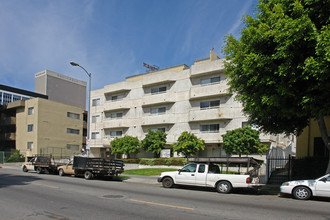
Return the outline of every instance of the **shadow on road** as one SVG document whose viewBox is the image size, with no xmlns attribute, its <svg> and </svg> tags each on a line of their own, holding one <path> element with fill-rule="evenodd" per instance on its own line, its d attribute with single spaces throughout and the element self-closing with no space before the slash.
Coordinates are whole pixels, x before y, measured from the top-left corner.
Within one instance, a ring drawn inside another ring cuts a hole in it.
<svg viewBox="0 0 330 220">
<path fill-rule="evenodd" d="M 257 195 L 255 196 L 262 195 L 279 195 L 279 191 L 275 189 L 259 189 L 259 190 L 247 188 L 237 188 L 232 190 L 231 194 L 250 195 Z M 213 192 L 217 192 L 215 188 L 204 187 L 190 186 L 176 185 L 175 188 L 186 190 L 205 191 Z"/>
<path fill-rule="evenodd" d="M 0 174 L 0 188 L 9 187 L 7 186 L 22 185 L 26 185 L 30 183 L 31 182 L 35 181 L 40 180 L 40 178 L 33 176 L 24 176 L 18 175 L 4 174 Z"/>
</svg>

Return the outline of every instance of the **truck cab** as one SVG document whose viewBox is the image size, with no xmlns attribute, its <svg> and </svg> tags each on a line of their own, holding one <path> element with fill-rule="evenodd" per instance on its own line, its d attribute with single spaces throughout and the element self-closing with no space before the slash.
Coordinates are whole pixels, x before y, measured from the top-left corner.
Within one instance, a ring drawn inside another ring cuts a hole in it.
<svg viewBox="0 0 330 220">
<path fill-rule="evenodd" d="M 74 175 L 75 173 L 75 172 L 73 168 L 73 161 L 71 160 L 70 162 L 65 165 L 64 165 L 57 167 L 58 173 L 59 171 L 59 176 L 70 175 Z"/>
</svg>

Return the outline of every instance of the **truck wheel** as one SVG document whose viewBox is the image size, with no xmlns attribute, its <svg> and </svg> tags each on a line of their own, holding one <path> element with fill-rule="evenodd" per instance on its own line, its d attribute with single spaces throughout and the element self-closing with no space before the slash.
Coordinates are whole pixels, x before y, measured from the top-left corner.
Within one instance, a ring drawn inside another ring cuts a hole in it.
<svg viewBox="0 0 330 220">
<path fill-rule="evenodd" d="M 59 176 L 64 176 L 65 175 L 63 169 L 59 169 Z"/>
<path fill-rule="evenodd" d="M 28 170 L 26 166 L 25 165 L 22 169 L 23 172 L 28 172 Z"/>
<path fill-rule="evenodd" d="M 87 170 L 84 174 L 84 178 L 87 180 L 89 180 L 93 178 L 93 176 L 92 172 L 88 171 Z"/>
<path fill-rule="evenodd" d="M 169 188 L 173 187 L 174 183 L 172 178 L 168 177 L 166 177 L 162 180 L 162 184 L 164 188 Z"/>
<path fill-rule="evenodd" d="M 38 174 L 42 174 L 43 173 L 43 169 L 41 167 L 37 167 L 36 171 Z"/>
<path fill-rule="evenodd" d="M 296 199 L 303 200 L 307 200 L 311 197 L 312 193 L 311 192 L 307 187 L 299 186 L 300 187 L 296 187 L 293 191 L 293 197 Z"/>
<path fill-rule="evenodd" d="M 221 181 L 217 184 L 216 188 L 219 193 L 230 193 L 232 189 L 232 188 L 231 184 L 227 181 Z"/>
</svg>

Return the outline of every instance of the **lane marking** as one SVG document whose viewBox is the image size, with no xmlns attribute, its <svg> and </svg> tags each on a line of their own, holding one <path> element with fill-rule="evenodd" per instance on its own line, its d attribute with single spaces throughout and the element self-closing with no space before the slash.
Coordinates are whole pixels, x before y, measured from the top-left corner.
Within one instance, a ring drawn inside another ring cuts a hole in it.
<svg viewBox="0 0 330 220">
<path fill-rule="evenodd" d="M 170 205 L 166 204 L 156 203 L 144 201 L 138 200 L 130 199 L 130 201 L 141 203 L 155 205 L 168 207 L 181 209 L 190 210 L 194 210 L 194 208 L 183 207 L 179 206 Z"/>
<path fill-rule="evenodd" d="M 60 188 L 56 186 L 54 186 L 49 185 L 34 183 L 30 183 L 33 185 L 45 187 L 49 188 L 58 189 Z"/>
</svg>

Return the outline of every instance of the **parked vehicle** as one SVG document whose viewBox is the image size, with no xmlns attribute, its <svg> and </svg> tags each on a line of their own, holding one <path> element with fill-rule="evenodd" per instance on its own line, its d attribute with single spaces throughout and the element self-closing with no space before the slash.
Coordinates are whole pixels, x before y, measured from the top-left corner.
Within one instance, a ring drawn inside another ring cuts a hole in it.
<svg viewBox="0 0 330 220">
<path fill-rule="evenodd" d="M 220 193 L 230 193 L 233 188 L 257 188 L 262 186 L 262 184 L 259 184 L 259 179 L 257 175 L 257 171 L 260 165 L 258 161 L 250 157 L 233 158 L 188 158 L 188 162 L 194 162 L 187 165 L 177 171 L 167 172 L 163 172 L 158 179 L 158 182 L 162 182 L 163 187 L 169 188 L 176 184 L 179 185 L 189 185 L 207 187 L 211 187 L 215 188 Z M 239 166 L 244 164 L 245 166 L 243 169 L 245 174 L 236 173 L 232 174 L 223 174 L 222 172 L 228 173 L 229 165 L 233 165 L 231 164 L 235 164 Z M 251 171 L 248 169 L 252 167 Z"/>
<path fill-rule="evenodd" d="M 303 200 L 307 200 L 313 196 L 322 197 L 330 197 L 330 173 L 319 178 L 312 180 L 298 180 L 285 182 L 281 185 L 280 189 L 281 193 L 286 194 L 290 194 L 296 199 Z"/>
<path fill-rule="evenodd" d="M 66 164 L 61 166 L 57 167 L 58 172 L 60 176 L 69 175 L 82 176 L 86 179 L 91 179 L 96 176 L 102 177 L 107 176 L 117 176 L 123 172 L 124 172 L 124 162 L 120 160 L 116 160 L 100 158 L 94 158 L 74 156 L 73 160 Z"/>
<path fill-rule="evenodd" d="M 25 172 L 31 171 L 35 171 L 39 174 L 44 173 L 56 173 L 57 171 L 57 167 L 62 165 L 66 163 L 70 159 L 63 159 L 55 160 L 55 158 L 50 155 L 34 155 L 29 161 L 22 164 L 22 171 Z"/>
</svg>

